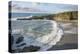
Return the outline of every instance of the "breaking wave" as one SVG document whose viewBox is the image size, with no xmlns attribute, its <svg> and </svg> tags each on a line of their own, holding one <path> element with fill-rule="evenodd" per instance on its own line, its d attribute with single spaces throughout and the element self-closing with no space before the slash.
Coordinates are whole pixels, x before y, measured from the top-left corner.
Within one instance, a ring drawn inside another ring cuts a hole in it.
<svg viewBox="0 0 80 54">
<path fill-rule="evenodd" d="M 35 46 L 39 46 L 40 47 L 39 51 L 43 51 L 47 50 L 53 46 L 54 44 L 55 46 L 57 42 L 59 42 L 64 33 L 63 32 L 63 31 L 59 26 L 57 23 L 57 22 L 50 20 L 43 20 L 39 21 L 35 20 L 30 20 L 32 21 L 28 21 L 30 22 L 25 24 L 28 24 L 29 27 L 25 26 L 27 27 L 23 26 L 23 27 L 19 29 L 20 28 L 14 29 L 12 29 L 12 34 L 15 40 L 14 39 L 14 44 L 12 45 L 12 49 L 18 49 L 18 48 L 22 49 L 26 46 L 27 46 L 27 47 L 31 45 Z M 20 47 L 17 47 L 17 45 L 20 45 L 15 43 L 20 36 L 21 33 L 22 37 L 24 37 L 24 39 L 20 44 L 22 43 L 26 43 L 26 45 Z M 14 28 L 16 26 L 11 26 Z M 20 34 L 18 35 L 13 35 L 15 34 Z M 16 22 L 12 23 L 15 24 L 15 23 Z M 22 21 L 21 23 L 23 23 Z M 15 25 L 17 26 L 19 25 Z M 27 20 L 26 19 L 26 21 L 27 21 Z M 37 22 L 39 23 L 36 23 Z M 25 27 L 25 28 L 24 29 L 24 27 Z"/>
</svg>

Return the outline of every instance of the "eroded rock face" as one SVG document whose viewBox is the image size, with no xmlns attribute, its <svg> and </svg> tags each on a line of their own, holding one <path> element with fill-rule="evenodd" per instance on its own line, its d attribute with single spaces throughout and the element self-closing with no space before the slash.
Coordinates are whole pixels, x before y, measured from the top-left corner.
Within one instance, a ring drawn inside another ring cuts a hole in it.
<svg viewBox="0 0 80 54">
<path fill-rule="evenodd" d="M 60 41 L 61 38 L 63 34 L 63 31 L 55 21 L 49 20 L 27 20 L 23 21 L 25 20 L 22 20 L 18 21 L 13 22 L 15 21 L 13 21 L 11 25 L 12 27 L 12 36 L 14 37 L 14 41 L 12 38 L 13 42 L 12 47 L 12 50 L 15 50 L 17 51 L 14 52 L 21 52 L 19 51 L 23 52 L 25 51 L 26 52 L 31 50 L 32 51 L 44 51 L 50 48 L 54 45 L 59 41 Z M 25 49 L 24 50 L 24 51 L 21 50 Z M 16 49 L 19 49 L 17 50 Z"/>
</svg>

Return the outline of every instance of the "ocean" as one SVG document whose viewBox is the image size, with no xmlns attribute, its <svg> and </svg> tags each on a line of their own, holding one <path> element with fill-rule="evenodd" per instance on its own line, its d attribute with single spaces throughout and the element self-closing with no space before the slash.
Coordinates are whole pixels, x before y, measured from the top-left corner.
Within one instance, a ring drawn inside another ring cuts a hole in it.
<svg viewBox="0 0 80 54">
<path fill-rule="evenodd" d="M 11 14 L 11 18 L 20 17 L 26 17 L 31 15 L 34 16 L 39 16 L 50 15 L 48 13 L 9 13 L 9 16 Z"/>
</svg>

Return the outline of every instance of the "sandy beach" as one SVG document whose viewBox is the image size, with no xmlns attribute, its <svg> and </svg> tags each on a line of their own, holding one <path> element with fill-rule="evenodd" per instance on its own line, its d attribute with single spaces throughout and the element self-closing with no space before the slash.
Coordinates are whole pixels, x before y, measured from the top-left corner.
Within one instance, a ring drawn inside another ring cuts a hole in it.
<svg viewBox="0 0 80 54">
<path fill-rule="evenodd" d="M 66 22 L 66 23 L 63 23 L 65 26 L 62 26 L 64 30 L 64 34 L 63 37 L 61 39 L 56 45 L 49 49 L 49 50 L 64 50 L 64 49 L 77 49 L 78 48 L 78 32 L 77 31 L 78 31 L 78 26 L 77 26 L 77 22 Z M 68 32 L 65 32 L 65 31 L 68 31 Z M 70 29 L 72 29 L 71 31 Z M 73 31 L 74 30 L 74 31 Z"/>
</svg>

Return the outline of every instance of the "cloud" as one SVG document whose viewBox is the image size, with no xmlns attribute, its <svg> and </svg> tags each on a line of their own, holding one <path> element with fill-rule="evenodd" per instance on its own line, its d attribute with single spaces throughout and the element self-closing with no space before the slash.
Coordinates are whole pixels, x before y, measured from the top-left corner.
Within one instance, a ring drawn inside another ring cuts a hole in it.
<svg viewBox="0 0 80 54">
<path fill-rule="evenodd" d="M 54 4 L 50 3 L 52 4 L 46 3 L 38 3 L 40 2 L 37 3 L 33 2 L 35 3 L 31 2 L 22 2 L 18 1 L 20 2 L 16 1 L 18 2 L 14 1 L 16 2 L 12 2 L 12 12 L 18 12 L 25 13 L 30 12 L 34 12 L 47 13 L 53 13 L 65 11 L 77 11 L 78 10 L 78 6 L 77 5 L 63 4 Z"/>
</svg>

